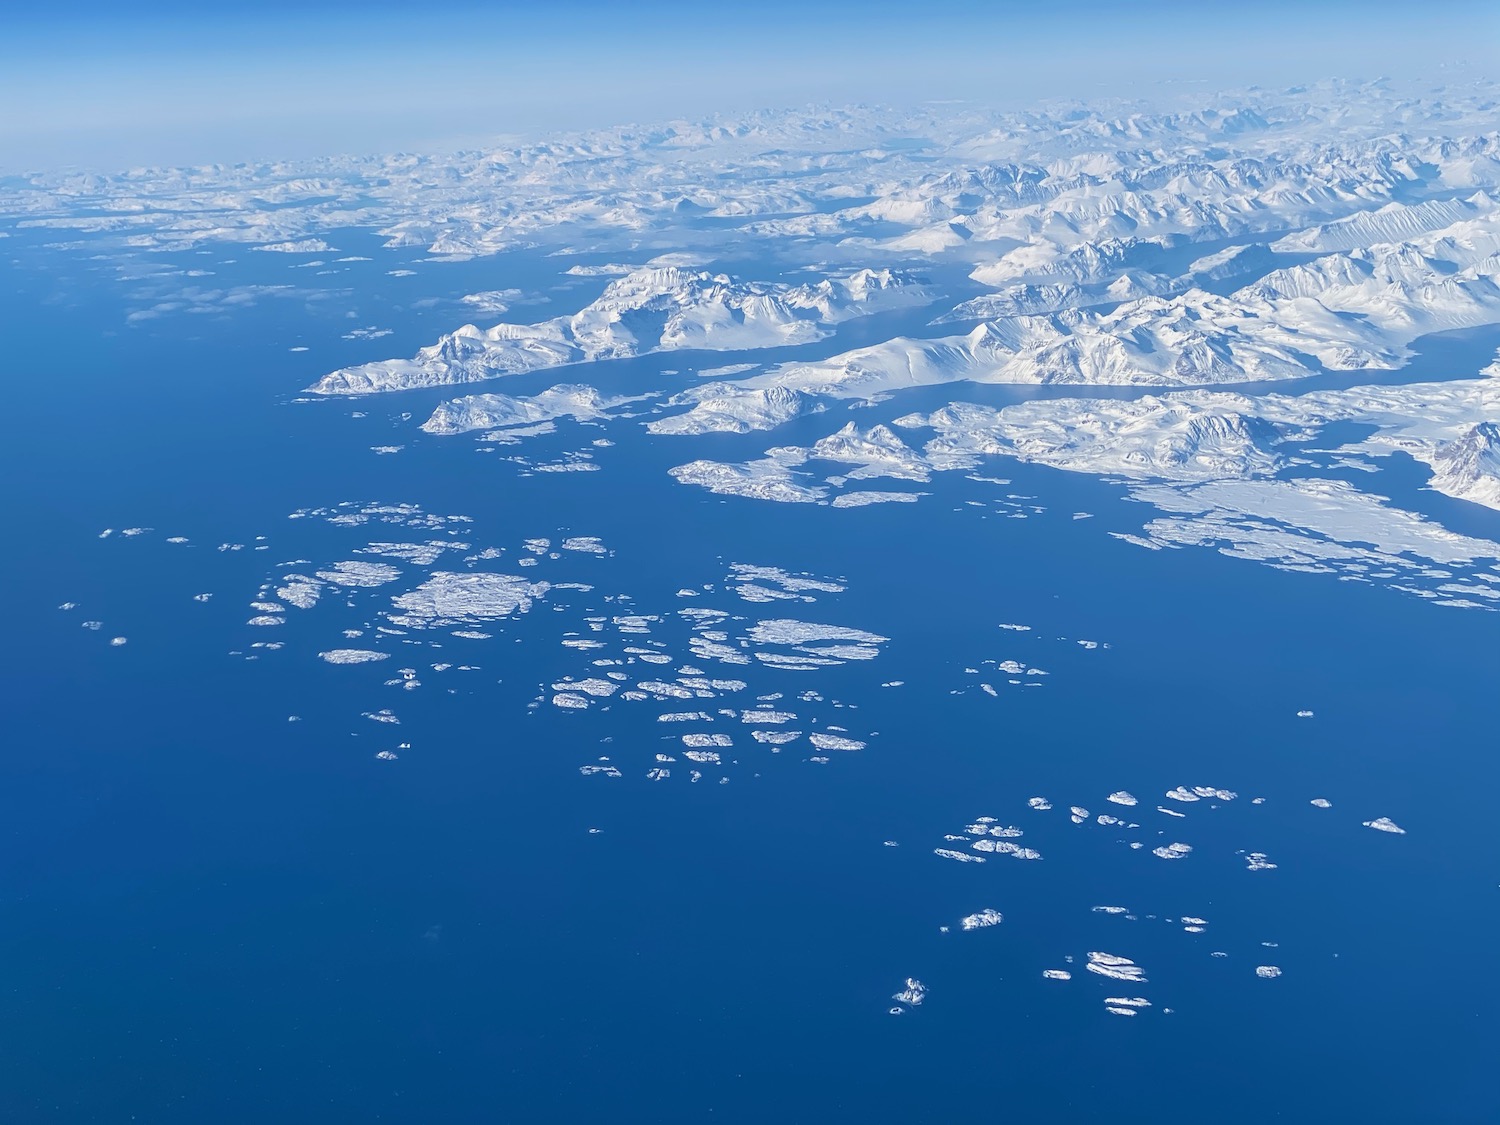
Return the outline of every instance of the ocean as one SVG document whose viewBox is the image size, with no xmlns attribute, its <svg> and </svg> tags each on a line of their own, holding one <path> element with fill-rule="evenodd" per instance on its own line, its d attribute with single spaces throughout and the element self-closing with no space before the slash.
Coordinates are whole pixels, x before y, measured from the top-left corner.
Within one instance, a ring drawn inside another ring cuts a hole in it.
<svg viewBox="0 0 1500 1125">
<path fill-rule="evenodd" d="M 840 406 L 767 433 L 648 439 L 637 418 L 574 424 L 509 447 L 415 428 L 453 390 L 294 403 L 330 367 L 413 351 L 466 317 L 453 295 L 483 289 L 550 293 L 526 320 L 578 306 L 607 279 L 556 289 L 567 261 L 523 254 L 467 263 L 409 263 L 415 276 L 389 277 L 390 252 L 319 278 L 266 254 L 156 254 L 165 269 L 213 268 L 203 312 L 151 309 L 150 279 L 124 284 L 82 249 L 57 255 L 18 231 L 4 281 L 11 545 L 0 560 L 7 590 L 0 1022 L 4 1121 L 946 1122 L 992 1114 L 1022 1121 L 1492 1121 L 1497 983 L 1484 964 L 1500 914 L 1492 828 L 1495 616 L 1431 605 L 1387 586 L 1275 569 L 1206 549 L 1150 551 L 1112 537 L 1150 517 L 1117 483 L 1003 459 L 908 487 L 920 501 L 849 509 L 726 498 L 675 483 L 666 470 L 691 458 L 738 459 L 827 435 L 848 420 Z M 717 609 L 731 646 L 758 622 L 791 618 L 877 634 L 879 655 L 810 668 L 714 664 L 691 654 L 686 609 Z M 377 634 L 392 599 L 441 569 L 512 573 L 551 584 L 527 613 L 468 627 Z M 342 587 L 272 628 L 245 625 L 262 584 L 351 559 L 377 541 L 469 543 L 380 587 Z M 639 680 L 705 676 L 745 681 L 707 696 L 555 707 L 552 686 L 653 641 L 672 661 L 601 666 Z M 528 392 L 577 380 L 623 395 L 690 385 L 688 371 L 741 358 L 670 354 L 517 377 L 460 391 Z M 756 742 L 730 710 L 769 695 L 794 727 L 866 743 L 858 752 Z M 1500 536 L 1500 514 L 1419 492 L 1421 473 L 1394 461 L 1380 486 L 1481 536 Z M 733 564 L 765 566 L 844 588 L 756 603 L 734 592 Z M 863 424 L 952 400 L 1011 402 L 1040 390 L 954 387 L 902 396 L 851 417 Z M 287 517 L 348 502 L 469 518 L 430 526 Z M 1012 825 L 1043 858 L 957 862 L 934 855 Z M 727 733 L 717 764 L 684 757 L 688 728 Z M 1088 971 L 1090 951 L 1133 960 L 1140 982 Z M 343 646 L 389 651 L 372 664 L 330 665 L 316 654 Z M 885 338 L 901 317 L 847 328 L 840 341 Z M 559 549 L 566 537 L 597 537 L 607 553 Z M 965 932 L 961 920 L 988 908 L 1005 920 Z M 1461 339 L 1445 355 L 1493 350 L 1494 339 Z M 894 1000 L 911 977 L 928 990 L 920 1005 Z M 598 471 L 540 472 L 573 454 Z M 1176 801 L 1177 786 L 1235 793 Z M 658 714 L 702 710 L 705 720 L 662 723 Z M 1151 852 L 1179 841 L 1193 849 L 1178 861 Z"/>
</svg>

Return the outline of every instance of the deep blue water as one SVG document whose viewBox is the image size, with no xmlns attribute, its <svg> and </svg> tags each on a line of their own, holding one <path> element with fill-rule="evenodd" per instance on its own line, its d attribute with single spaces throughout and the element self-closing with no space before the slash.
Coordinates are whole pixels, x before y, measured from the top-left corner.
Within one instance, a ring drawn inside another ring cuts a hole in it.
<svg viewBox="0 0 1500 1125">
<path fill-rule="evenodd" d="M 4 275 L 8 540 L 0 890 L 0 1120 L 13 1121 L 943 1122 L 993 1116 L 1019 1121 L 1494 1121 L 1497 983 L 1488 954 L 1500 919 L 1493 830 L 1496 616 L 1435 607 L 1391 590 L 1274 570 L 1204 551 L 1143 551 L 1105 534 L 1139 529 L 1143 512 L 1108 483 L 1005 461 L 986 467 L 1010 489 L 939 475 L 921 503 L 846 510 L 725 499 L 671 483 L 664 470 L 693 457 L 738 457 L 823 435 L 843 423 L 837 411 L 767 434 L 673 442 L 560 423 L 557 435 L 481 456 L 470 438 L 430 438 L 414 428 L 443 394 L 424 392 L 360 402 L 291 403 L 298 389 L 332 366 L 409 352 L 465 317 L 451 297 L 474 289 L 531 288 L 569 263 L 520 258 L 421 267 L 418 277 L 384 280 L 391 255 L 352 267 L 358 300 L 269 298 L 225 316 L 176 314 L 128 327 L 129 287 L 61 267 L 42 272 L 23 260 Z M 540 686 L 588 666 L 556 641 L 585 611 L 671 613 L 678 587 L 721 583 L 733 560 L 844 578 L 848 589 L 810 606 L 748 606 L 718 591 L 700 601 L 750 617 L 797 616 L 872 630 L 892 639 L 879 659 L 806 674 L 747 669 L 753 692 L 816 690 L 857 710 L 791 704 L 870 741 L 819 766 L 792 752 L 739 766 L 728 786 L 642 780 L 664 733 L 649 704 L 572 714 L 526 707 Z M 287 514 L 347 500 L 402 502 L 474 518 L 463 540 L 507 547 L 507 572 L 525 536 L 600 535 L 614 555 L 550 560 L 537 576 L 595 583 L 596 593 L 562 592 L 494 635 L 369 666 L 332 668 L 313 656 L 387 601 L 393 588 L 365 591 L 352 611 L 333 599 L 271 631 L 244 626 L 255 589 L 295 557 L 331 564 L 371 539 L 431 539 L 408 528 L 339 528 Z M 1131 789 L 1154 846 L 1160 794 L 1179 784 L 1229 787 L 1240 800 L 1182 822 L 1194 856 L 1173 864 L 1115 845 L 1106 829 L 1069 826 L 1062 808 Z M 981 814 L 1025 827 L 1043 862 L 945 863 L 931 850 Z M 1148 969 L 1149 985 L 1039 975 L 1092 948 L 1130 955 Z M 1050 671 L 1044 687 L 982 694 L 964 668 L 1014 656 Z M 520 476 L 505 454 L 542 460 L 609 434 L 595 473 Z M 669 389 L 682 356 L 610 364 L 611 387 Z M 471 659 L 483 673 L 427 675 L 413 693 L 380 686 L 398 664 Z M 282 282 L 288 263 L 218 252 L 237 282 Z M 910 974 L 932 989 L 924 1006 L 893 1019 L 889 998 Z M 1131 1020 L 1105 1014 L 1104 995 L 1148 995 L 1156 1006 Z M 938 931 L 989 905 L 1007 921 L 977 934 Z M 1023 521 L 993 510 L 1008 490 L 1047 510 Z M 534 315 L 577 306 L 608 279 L 589 279 Z M 622 764 L 620 780 L 578 776 L 602 752 Z M 553 371 L 505 386 L 529 392 L 586 373 Z M 1278 870 L 1246 873 L 1239 849 L 1268 852 Z M 396 329 L 373 342 L 338 338 L 366 323 Z M 1359 827 L 1382 814 L 1408 829 L 1398 838 Z M 1205 935 L 1145 915 L 1208 917 Z M 379 706 L 400 712 L 398 729 L 359 718 Z M 1139 922 L 1091 913 L 1107 902 L 1130 906 Z M 154 534 L 98 540 L 100 529 L 135 525 Z M 399 739 L 414 747 L 389 764 L 372 754 Z M 1493 513 L 1475 513 L 1468 534 L 1496 534 Z M 1044 820 L 1023 805 L 1035 793 L 1059 806 Z M 246 662 L 252 640 L 287 644 Z M 887 403 L 882 417 L 918 407 L 916 396 Z"/>
</svg>

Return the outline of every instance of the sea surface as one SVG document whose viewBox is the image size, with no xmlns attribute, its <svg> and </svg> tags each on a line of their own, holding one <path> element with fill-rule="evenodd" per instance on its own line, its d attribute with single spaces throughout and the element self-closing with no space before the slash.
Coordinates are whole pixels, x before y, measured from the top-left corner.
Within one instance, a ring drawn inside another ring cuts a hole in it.
<svg viewBox="0 0 1500 1125">
<path fill-rule="evenodd" d="M 666 469 L 696 457 L 735 460 L 825 436 L 849 419 L 837 408 L 766 434 L 647 440 L 639 418 L 577 426 L 506 447 L 416 429 L 449 390 L 302 403 L 298 391 L 333 367 L 411 352 L 469 317 L 457 295 L 513 287 L 550 298 L 509 314 L 529 321 L 579 307 L 609 279 L 562 279 L 563 261 L 519 254 L 473 263 L 408 263 L 389 252 L 206 312 L 149 311 L 155 280 L 123 281 L 83 246 L 62 253 L 19 231 L 0 254 L 0 364 L 8 397 L 3 727 L 0 749 L 0 1119 L 9 1122 L 955 1122 L 1494 1122 L 1500 868 L 1496 863 L 1497 616 L 1435 606 L 1388 588 L 1274 569 L 1204 549 L 1148 551 L 1112 537 L 1146 518 L 1118 484 L 1011 461 L 933 478 L 920 502 L 845 509 L 724 498 L 674 483 Z M 424 576 L 335 596 L 271 629 L 245 625 L 263 581 L 326 566 L 380 540 L 451 539 L 504 550 L 494 570 L 594 588 L 554 591 L 480 640 L 442 630 L 377 637 L 370 623 Z M 594 653 L 560 645 L 592 615 L 648 614 L 676 663 L 628 668 L 632 679 L 669 678 L 685 664 L 750 683 L 738 699 L 553 707 L 551 683 L 589 674 Z M 708 665 L 688 654 L 679 609 L 703 606 L 755 620 L 790 617 L 888 637 L 877 658 L 807 671 Z M 779 691 L 772 703 L 868 744 L 861 752 L 768 751 L 731 718 L 734 763 L 690 783 L 672 710 L 731 708 Z M 574 380 L 633 395 L 690 386 L 693 370 L 743 358 L 676 354 L 529 375 L 462 391 L 527 392 Z M 280 254 L 153 254 L 161 270 L 212 269 L 205 288 L 291 284 Z M 957 863 L 933 855 L 983 815 L 1020 828 L 1043 859 Z M 747 603 L 724 585 L 736 562 L 837 580 L 813 602 Z M 1500 538 L 1500 514 L 1420 492 L 1421 472 L 1396 461 L 1380 486 L 1468 534 Z M 350 501 L 470 518 L 432 531 L 288 515 Z M 1041 390 L 955 387 L 909 395 L 852 416 L 862 424 L 951 400 L 1010 402 Z M 599 537 L 609 554 L 563 552 L 520 570 L 525 538 Z M 1439 341 L 1418 361 L 1461 376 L 1492 338 Z M 1084 970 L 1089 950 L 1133 958 L 1148 981 L 1126 983 Z M 838 348 L 925 323 L 914 314 L 844 328 Z M 328 665 L 319 650 L 384 646 L 394 658 L 370 665 Z M 1176 805 L 1163 794 L 1185 784 L 1238 794 Z M 585 450 L 597 472 L 532 471 Z M 988 661 L 1012 660 L 1047 672 L 1013 684 Z M 1130 1019 L 1106 1011 L 1106 997 L 1149 998 Z M 988 907 L 1005 921 L 965 933 L 959 919 Z M 929 990 L 918 1006 L 893 1001 L 910 977 Z M 345 254 L 371 253 L 368 234 L 341 232 Z M 401 665 L 417 669 L 420 689 L 385 684 Z M 659 752 L 677 758 L 664 781 L 645 779 Z M 1169 862 L 1149 850 L 1176 840 L 1194 852 Z M 1140 822 L 1130 831 L 1095 824 L 1101 812 Z M 606 756 L 623 777 L 579 773 Z M 1389 816 L 1405 835 L 1362 826 Z"/>
</svg>

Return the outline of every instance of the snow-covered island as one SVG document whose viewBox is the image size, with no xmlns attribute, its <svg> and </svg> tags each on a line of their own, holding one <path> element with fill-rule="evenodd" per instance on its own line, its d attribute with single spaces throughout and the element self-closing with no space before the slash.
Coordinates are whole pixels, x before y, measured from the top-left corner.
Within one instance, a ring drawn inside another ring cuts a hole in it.
<svg viewBox="0 0 1500 1125">
<path fill-rule="evenodd" d="M 663 265 L 633 271 L 611 282 L 601 296 L 575 314 L 528 325 L 502 323 L 485 330 L 471 324 L 460 327 L 408 360 L 381 361 L 333 371 L 307 389 L 316 394 L 360 394 L 472 382 L 565 365 L 684 349 L 727 351 L 779 347 L 816 341 L 830 334 L 833 326 L 845 320 L 929 301 L 928 292 L 910 276 L 887 269 L 866 269 L 798 286 L 739 281 L 727 275 Z"/>
</svg>

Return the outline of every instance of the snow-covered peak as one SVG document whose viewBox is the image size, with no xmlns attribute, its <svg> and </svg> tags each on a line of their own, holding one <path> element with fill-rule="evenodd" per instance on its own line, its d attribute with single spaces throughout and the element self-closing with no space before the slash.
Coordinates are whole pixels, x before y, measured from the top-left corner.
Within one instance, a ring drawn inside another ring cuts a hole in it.
<svg viewBox="0 0 1500 1125">
<path fill-rule="evenodd" d="M 821 439 L 812 446 L 809 452 L 810 458 L 839 462 L 858 466 L 845 474 L 850 480 L 884 476 L 925 481 L 929 479 L 928 468 L 922 455 L 912 449 L 887 426 L 879 424 L 862 431 L 851 421 L 837 432 Z"/>
<path fill-rule="evenodd" d="M 1432 487 L 1448 495 L 1482 504 L 1494 508 L 1500 508 L 1500 425 L 1493 421 L 1482 421 L 1468 428 L 1455 439 L 1436 448 L 1431 459 L 1433 472 Z"/>
<path fill-rule="evenodd" d="M 421 428 L 428 433 L 446 435 L 478 430 L 502 429 L 508 427 L 534 425 L 560 418 L 592 419 L 604 417 L 607 411 L 625 400 L 606 398 L 591 386 L 562 384 L 530 397 L 515 397 L 499 394 L 473 395 L 441 403 Z"/>
<path fill-rule="evenodd" d="M 691 435 L 715 432 L 738 433 L 772 429 L 796 417 L 825 409 L 811 396 L 787 386 L 749 387 L 720 382 L 707 384 L 675 397 L 673 402 L 677 404 L 693 402 L 692 410 L 651 421 L 646 428 L 654 434 Z"/>
</svg>

